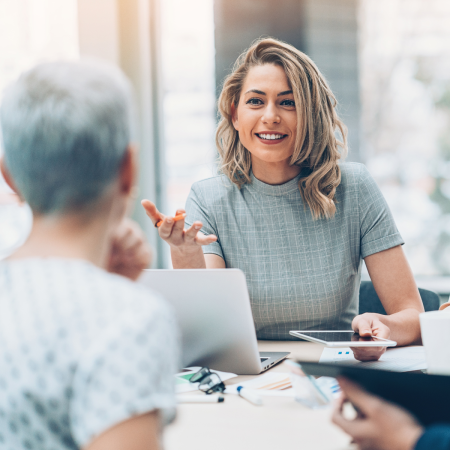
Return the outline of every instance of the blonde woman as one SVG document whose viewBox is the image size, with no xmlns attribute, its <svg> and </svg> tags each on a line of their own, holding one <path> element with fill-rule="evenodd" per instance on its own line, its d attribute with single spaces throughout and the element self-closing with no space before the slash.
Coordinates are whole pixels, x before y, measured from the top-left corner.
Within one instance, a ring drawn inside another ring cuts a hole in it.
<svg viewBox="0 0 450 450">
<path fill-rule="evenodd" d="M 353 329 L 363 335 L 374 334 L 406 345 L 420 340 L 419 315 L 423 307 L 414 279 L 401 247 L 403 243 L 384 198 L 364 166 L 356 163 L 338 163 L 346 153 L 346 129 L 336 113 L 336 100 L 326 81 L 310 58 L 290 45 L 274 39 L 258 40 L 238 58 L 232 73 L 225 80 L 218 104 L 220 117 L 216 138 L 222 174 L 193 184 L 186 206 L 186 223 L 161 214 L 149 200 L 142 203 L 153 223 L 163 220 L 158 233 L 170 246 L 174 268 L 240 268 L 246 275 L 257 333 L 259 339 L 290 339 L 289 331 L 295 329 Z M 362 258 L 364 259 L 377 292 L 388 315 L 370 314 L 357 315 Z M 378 359 L 383 349 L 355 350 L 358 359 Z"/>
</svg>

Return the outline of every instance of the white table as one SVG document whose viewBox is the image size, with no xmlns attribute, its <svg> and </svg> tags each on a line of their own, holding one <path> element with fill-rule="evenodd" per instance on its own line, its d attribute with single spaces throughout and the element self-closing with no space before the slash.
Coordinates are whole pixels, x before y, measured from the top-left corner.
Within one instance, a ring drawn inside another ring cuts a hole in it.
<svg viewBox="0 0 450 450">
<path fill-rule="evenodd" d="M 327 409 L 312 410 L 307 408 L 288 397 L 264 397 L 264 406 L 257 407 L 237 396 L 228 394 L 224 403 L 210 404 L 180 404 L 176 421 L 165 430 L 164 450 L 254 450 L 292 450 L 347 450 L 352 448 L 349 437 L 331 423 L 329 418 L 331 411 Z M 298 359 L 318 361 L 322 350 L 321 346 L 312 343 L 285 341 L 258 341 L 260 351 L 291 351 L 290 359 Z M 254 378 L 256 376 L 240 376 L 229 380 L 228 384 L 232 384 Z M 269 370 L 281 372 L 288 372 L 286 366 L 280 364 Z"/>
</svg>

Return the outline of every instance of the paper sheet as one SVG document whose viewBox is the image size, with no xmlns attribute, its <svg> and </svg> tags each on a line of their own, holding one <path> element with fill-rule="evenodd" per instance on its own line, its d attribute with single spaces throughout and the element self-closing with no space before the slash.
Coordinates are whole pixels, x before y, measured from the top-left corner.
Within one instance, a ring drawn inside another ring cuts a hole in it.
<svg viewBox="0 0 450 450">
<path fill-rule="evenodd" d="M 259 395 L 266 396 L 280 396 L 293 397 L 295 394 L 293 390 L 289 373 L 273 372 L 275 373 L 267 373 L 247 381 L 227 386 L 226 393 L 237 394 L 237 387 L 240 386 L 257 391 Z"/>
<path fill-rule="evenodd" d="M 200 367 L 189 367 L 184 369 L 184 371 L 179 373 L 175 375 L 175 390 L 177 394 L 186 392 L 190 392 L 198 390 L 199 383 L 191 383 L 189 381 L 193 374 L 194 374 L 202 368 Z M 211 369 L 211 372 L 216 373 L 223 382 L 238 375 L 231 373 L 216 371 Z"/>
<path fill-rule="evenodd" d="M 423 346 L 410 346 L 408 347 L 401 347 L 388 349 L 381 357 L 379 361 L 360 362 L 355 359 L 351 348 L 324 348 L 319 362 L 322 363 L 350 365 L 358 365 L 362 367 L 366 367 L 385 370 L 402 372 L 426 369 L 427 367 L 424 348 Z"/>
</svg>

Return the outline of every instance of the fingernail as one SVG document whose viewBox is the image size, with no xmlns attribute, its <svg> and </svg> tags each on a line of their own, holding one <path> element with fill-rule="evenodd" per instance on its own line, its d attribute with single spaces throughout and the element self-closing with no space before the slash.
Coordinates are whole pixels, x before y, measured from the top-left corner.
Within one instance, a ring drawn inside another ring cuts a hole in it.
<svg viewBox="0 0 450 450">
<path fill-rule="evenodd" d="M 169 224 L 173 222 L 172 219 L 167 219 L 167 223 L 169 223 Z"/>
<path fill-rule="evenodd" d="M 197 225 L 193 228 L 195 228 L 197 230 L 201 229 L 201 226 Z"/>
</svg>

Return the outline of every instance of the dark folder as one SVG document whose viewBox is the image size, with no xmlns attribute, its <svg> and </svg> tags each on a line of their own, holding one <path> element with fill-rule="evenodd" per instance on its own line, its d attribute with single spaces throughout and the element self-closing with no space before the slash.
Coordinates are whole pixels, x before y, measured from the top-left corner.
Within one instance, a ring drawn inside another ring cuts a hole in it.
<svg viewBox="0 0 450 450">
<path fill-rule="evenodd" d="M 409 372 L 404 373 L 334 364 L 327 364 L 298 361 L 304 372 L 310 375 L 334 377 L 344 376 L 360 385 L 368 391 L 408 410 L 424 425 L 428 425 L 436 423 L 450 423 L 450 376 L 437 375 Z"/>
</svg>

